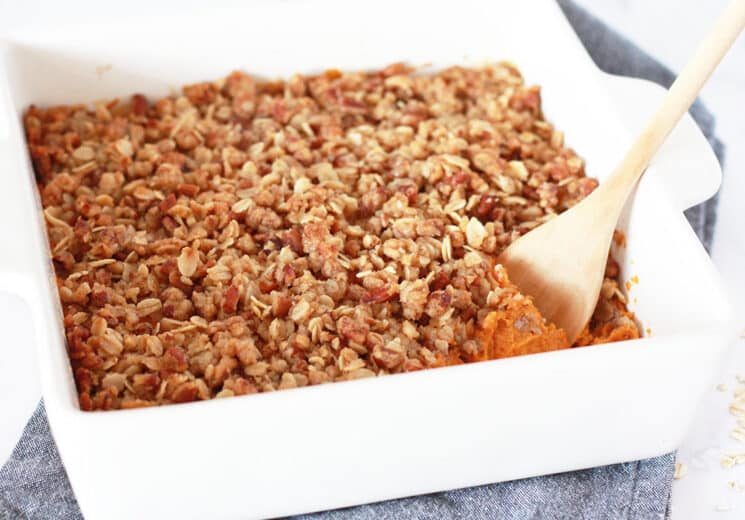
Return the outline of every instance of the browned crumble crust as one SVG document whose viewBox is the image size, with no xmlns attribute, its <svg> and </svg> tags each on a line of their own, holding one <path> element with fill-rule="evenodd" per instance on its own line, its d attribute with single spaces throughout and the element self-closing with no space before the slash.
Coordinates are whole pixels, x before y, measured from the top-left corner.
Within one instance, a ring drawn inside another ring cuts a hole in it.
<svg viewBox="0 0 745 520">
<path fill-rule="evenodd" d="M 238 71 L 220 81 L 183 87 L 183 93 L 151 102 L 136 94 L 127 104 L 115 100 L 90 106 L 29 107 L 24 120 L 45 212 L 63 310 L 68 347 L 83 409 L 114 409 L 246 394 L 420 369 L 485 357 L 475 333 L 487 314 L 519 296 L 492 259 L 512 240 L 576 203 L 597 187 L 597 180 L 585 177 L 583 160 L 563 144 L 563 134 L 542 118 L 539 87 L 526 87 L 516 67 L 504 63 L 477 69 L 454 67 L 432 75 L 414 76 L 410 68 L 398 64 L 371 73 L 344 73 L 334 70 L 312 77 L 295 76 L 285 82 L 260 82 Z M 617 266 L 611 261 L 596 319 L 581 344 L 639 336 L 616 283 Z"/>
</svg>

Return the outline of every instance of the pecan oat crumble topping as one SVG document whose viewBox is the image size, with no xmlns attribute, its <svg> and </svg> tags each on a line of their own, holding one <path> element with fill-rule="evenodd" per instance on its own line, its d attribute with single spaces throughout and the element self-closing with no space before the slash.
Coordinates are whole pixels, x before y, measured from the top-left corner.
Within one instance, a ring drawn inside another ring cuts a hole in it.
<svg viewBox="0 0 745 520">
<path fill-rule="evenodd" d="M 563 135 L 542 117 L 539 87 L 527 87 L 515 66 L 502 64 L 476 69 L 454 67 L 428 76 L 397 63 L 379 71 L 347 73 L 331 70 L 311 78 L 297 75 L 284 82 L 260 82 L 238 71 L 217 82 L 185 86 L 181 94 L 150 101 L 141 95 L 88 106 L 29 107 L 24 119 L 30 152 L 37 173 L 61 300 L 68 348 L 83 410 L 117 409 L 255 393 L 569 347 L 564 332 L 545 322 L 530 301 L 513 287 L 494 259 L 512 240 L 583 199 L 598 183 L 584 174 L 584 161 L 563 144 Z M 610 259 L 597 312 L 577 345 L 639 337 L 638 331 L 617 284 L 618 265 Z"/>
</svg>

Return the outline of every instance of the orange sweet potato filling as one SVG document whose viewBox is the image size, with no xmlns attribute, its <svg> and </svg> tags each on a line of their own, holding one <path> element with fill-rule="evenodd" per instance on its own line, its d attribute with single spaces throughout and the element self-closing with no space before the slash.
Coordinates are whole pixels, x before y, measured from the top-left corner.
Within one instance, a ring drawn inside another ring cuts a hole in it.
<svg viewBox="0 0 745 520">
<path fill-rule="evenodd" d="M 523 298 L 510 300 L 504 309 L 500 309 L 489 313 L 485 319 L 482 327 L 476 331 L 476 337 L 481 343 L 483 349 L 473 356 L 469 356 L 468 361 L 478 361 L 530 354 L 568 348 L 570 345 L 564 330 L 546 322 L 530 298 Z"/>
<path fill-rule="evenodd" d="M 598 322 L 594 320 L 583 330 L 575 342 L 574 346 L 582 346 L 607 343 L 639 338 L 640 334 L 639 330 L 634 321 L 634 314 L 626 309 L 624 304 L 619 301 L 613 301 L 612 305 L 616 314 L 619 318 L 612 321 Z"/>
<path fill-rule="evenodd" d="M 516 287 L 507 280 L 506 274 L 502 274 L 502 285 L 514 295 L 505 299 L 502 307 L 489 313 L 479 328 L 474 333 L 474 337 L 481 343 L 481 348 L 477 353 L 471 354 L 460 351 L 452 351 L 448 356 L 441 359 L 443 365 L 461 364 L 465 362 L 482 361 L 570 348 L 640 338 L 640 332 L 634 320 L 634 314 L 626 309 L 624 303 L 616 299 L 606 301 L 601 297 L 596 313 L 577 339 L 574 344 L 570 344 L 565 331 L 546 321 L 534 304 L 531 298 L 519 293 Z"/>
</svg>

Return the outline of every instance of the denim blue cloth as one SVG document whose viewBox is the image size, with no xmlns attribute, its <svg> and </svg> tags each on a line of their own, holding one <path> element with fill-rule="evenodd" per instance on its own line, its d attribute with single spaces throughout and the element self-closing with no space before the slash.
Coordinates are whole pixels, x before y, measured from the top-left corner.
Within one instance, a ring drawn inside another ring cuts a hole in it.
<svg viewBox="0 0 745 520">
<path fill-rule="evenodd" d="M 438 519 L 459 518 L 476 519 L 534 520 L 629 519 L 638 520 L 661 519 L 667 517 L 674 462 L 674 453 L 656 458 L 560 474 L 432 494 L 301 516 L 296 518 L 325 520 L 346 519 Z M 39 403 L 11 457 L 0 470 L 0 520 L 44 520 L 48 519 L 75 520 L 82 517 L 49 429 L 43 405 Z M 597 64 L 606 72 L 650 79 L 668 87 L 674 78 L 672 73 L 638 48 L 569 1 L 559 0 L 559 4 Z M 688 211 L 686 215 L 708 250 L 716 217 L 716 197 Z M 690 110 L 722 161 L 723 148 L 714 135 L 714 120 L 703 106 L 698 103 Z"/>
</svg>

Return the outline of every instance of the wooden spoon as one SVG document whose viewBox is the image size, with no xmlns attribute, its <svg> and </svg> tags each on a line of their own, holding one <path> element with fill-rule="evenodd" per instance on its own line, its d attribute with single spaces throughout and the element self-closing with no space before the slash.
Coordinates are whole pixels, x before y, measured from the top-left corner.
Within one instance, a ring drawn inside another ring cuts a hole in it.
<svg viewBox="0 0 745 520">
<path fill-rule="evenodd" d="M 522 292 L 531 296 L 544 317 L 566 331 L 569 341 L 573 343 L 591 317 L 597 303 L 612 238 L 620 214 L 631 192 L 657 150 L 692 103 L 705 82 L 745 26 L 745 0 L 734 0 L 719 18 L 713 30 L 703 41 L 695 54 L 671 87 L 658 108 L 613 173 L 588 197 L 569 210 L 533 230 L 513 243 L 499 256 L 498 261 L 506 267 L 509 276 Z"/>
</svg>

